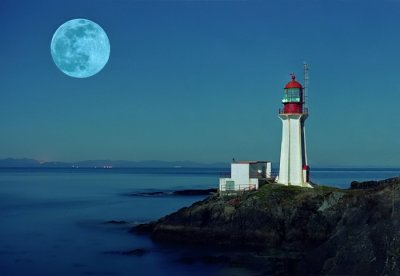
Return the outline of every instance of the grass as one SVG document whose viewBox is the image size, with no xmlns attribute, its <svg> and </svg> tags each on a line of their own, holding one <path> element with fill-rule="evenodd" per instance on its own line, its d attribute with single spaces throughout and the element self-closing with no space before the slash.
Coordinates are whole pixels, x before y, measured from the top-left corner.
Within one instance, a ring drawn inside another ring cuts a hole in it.
<svg viewBox="0 0 400 276">
<path fill-rule="evenodd" d="M 322 195 L 322 196 L 328 193 L 333 192 L 345 192 L 345 190 L 333 187 L 327 186 L 316 186 L 313 188 L 307 188 L 296 186 L 288 186 L 276 184 L 268 184 L 263 186 L 258 190 L 253 192 L 248 196 L 253 197 L 261 200 L 270 201 L 275 201 L 277 200 L 283 202 L 292 202 L 296 200 L 300 200 L 310 196 Z"/>
<path fill-rule="evenodd" d="M 309 190 L 310 189 L 305 189 L 301 187 L 293 186 L 287 186 L 276 184 L 268 184 L 270 185 L 265 185 L 255 192 L 251 195 L 260 199 L 269 199 L 290 200 L 294 200 L 297 195 L 305 192 L 305 190 Z"/>
</svg>

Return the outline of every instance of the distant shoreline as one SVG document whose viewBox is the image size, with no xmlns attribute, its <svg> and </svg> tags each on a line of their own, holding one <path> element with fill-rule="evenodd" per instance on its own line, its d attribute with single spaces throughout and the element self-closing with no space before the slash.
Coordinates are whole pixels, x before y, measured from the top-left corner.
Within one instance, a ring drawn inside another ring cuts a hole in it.
<svg viewBox="0 0 400 276">
<path fill-rule="evenodd" d="M 230 162 L 211 162 L 207 163 L 192 161 L 173 161 L 151 160 L 140 161 L 118 160 L 109 160 L 105 159 L 99 160 L 64 161 L 42 161 L 31 158 L 4 158 L 0 160 L 0 169 L 11 168 L 20 168 L 31 169 L 38 168 L 51 169 L 55 168 L 66 169 L 74 168 L 79 169 L 145 169 L 189 169 L 230 169 Z M 339 165 L 333 166 L 325 166 L 327 165 L 317 166 L 311 164 L 311 171 L 382 171 L 388 171 L 392 170 L 396 171 L 400 170 L 400 167 L 387 166 L 389 167 L 377 166 L 344 166 Z M 279 170 L 279 163 L 272 161 L 272 170 L 276 172 Z"/>
</svg>

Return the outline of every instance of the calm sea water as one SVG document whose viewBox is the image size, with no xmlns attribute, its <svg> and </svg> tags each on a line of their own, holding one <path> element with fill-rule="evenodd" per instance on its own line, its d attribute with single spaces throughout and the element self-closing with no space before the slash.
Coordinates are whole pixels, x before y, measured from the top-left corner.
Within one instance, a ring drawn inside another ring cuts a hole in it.
<svg viewBox="0 0 400 276">
<path fill-rule="evenodd" d="M 128 233 L 129 225 L 113 225 L 103 223 L 110 220 L 123 220 L 132 224 L 151 221 L 204 198 L 199 196 L 134 197 L 126 194 L 137 192 L 156 191 L 168 191 L 199 188 L 212 188 L 217 186 L 219 176 L 224 169 L 200 169 L 172 168 L 165 169 L 0 169 L 0 275 L 187 275 L 245 275 L 246 271 L 221 265 L 215 265 L 198 262 L 189 265 L 178 261 L 183 256 L 188 256 L 198 249 L 154 244 L 145 236 L 138 236 Z M 312 171 L 312 180 L 317 183 L 347 188 L 353 180 L 383 179 L 400 175 L 400 169 L 385 169 L 373 170 L 363 169 L 353 170 L 326 169 Z M 146 249 L 146 253 L 142 256 L 123 255 L 117 253 L 138 248 Z"/>
</svg>

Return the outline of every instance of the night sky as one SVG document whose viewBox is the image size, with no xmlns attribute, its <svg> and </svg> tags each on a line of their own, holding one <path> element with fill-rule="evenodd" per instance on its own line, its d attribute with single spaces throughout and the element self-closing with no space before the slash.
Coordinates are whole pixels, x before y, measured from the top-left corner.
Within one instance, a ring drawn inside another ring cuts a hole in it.
<svg viewBox="0 0 400 276">
<path fill-rule="evenodd" d="M 305 60 L 310 66 L 309 117 L 306 123 L 309 163 L 312 167 L 335 166 L 351 166 L 400 167 L 400 130 L 399 115 L 400 93 L 400 1 L 329 1 L 325 0 L 271 1 L 184 1 L 53 0 L 41 1 L 0 0 L 1 39 L 0 44 L 0 158 L 34 158 L 42 160 L 73 161 L 90 159 L 159 160 L 188 160 L 200 162 L 230 162 L 233 156 L 238 160 L 279 160 L 281 132 L 281 123 L 277 115 L 284 87 L 293 71 L 302 83 L 302 65 Z M 50 53 L 51 38 L 58 27 L 66 21 L 75 18 L 86 18 L 97 23 L 107 32 L 111 45 L 110 60 L 102 71 L 93 77 L 82 79 L 68 77 L 55 66 Z"/>
</svg>

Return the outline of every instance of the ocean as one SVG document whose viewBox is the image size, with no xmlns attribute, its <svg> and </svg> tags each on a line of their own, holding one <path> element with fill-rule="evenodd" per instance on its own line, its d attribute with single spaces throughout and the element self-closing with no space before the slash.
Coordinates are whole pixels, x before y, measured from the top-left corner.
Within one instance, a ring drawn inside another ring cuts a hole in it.
<svg viewBox="0 0 400 276">
<path fill-rule="evenodd" d="M 205 196 L 176 196 L 172 195 L 152 196 L 132 196 L 132 193 L 162 191 L 166 192 L 185 189 L 197 189 L 216 188 L 219 176 L 228 170 L 212 168 L 147 168 L 125 169 L 4 169 L 0 170 L 0 275 L 197 275 L 245 275 L 250 272 L 222 264 L 216 264 L 198 261 L 189 263 L 181 261 L 192 254 L 202 254 L 207 248 L 165 245 L 153 243 L 147 236 L 139 236 L 128 232 L 132 225 L 157 219 L 167 214 L 205 198 Z M 384 179 L 400 175 L 400 169 L 320 169 L 311 171 L 312 182 L 344 188 L 348 188 L 353 180 L 359 181 Z M 105 223 L 114 220 L 128 223 Z M 134 249 L 135 254 L 126 254 Z"/>
</svg>

